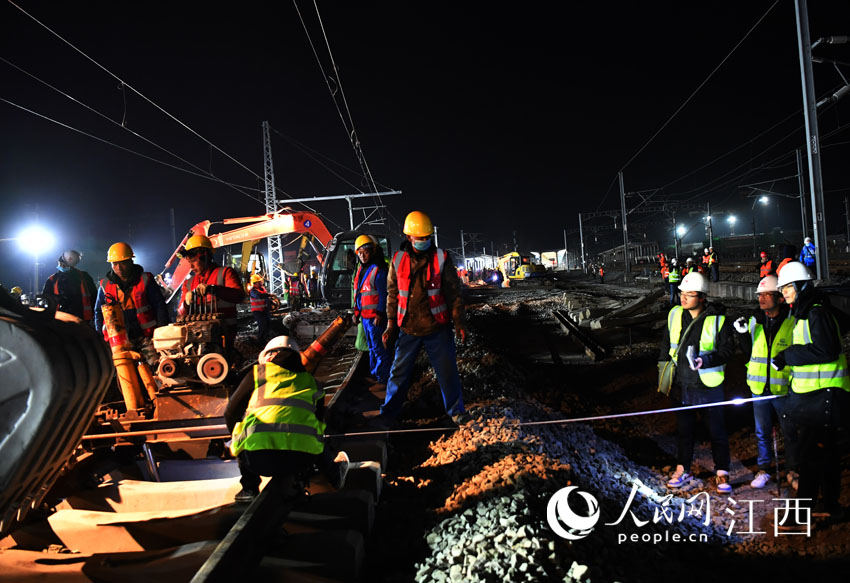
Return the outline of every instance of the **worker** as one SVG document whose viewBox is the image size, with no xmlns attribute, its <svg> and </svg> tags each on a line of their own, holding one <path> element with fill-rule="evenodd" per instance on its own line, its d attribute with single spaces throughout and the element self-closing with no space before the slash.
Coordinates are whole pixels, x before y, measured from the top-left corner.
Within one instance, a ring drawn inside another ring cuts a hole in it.
<svg viewBox="0 0 850 583">
<path fill-rule="evenodd" d="M 694 261 L 692 257 L 688 257 L 686 260 L 685 265 L 681 271 L 681 276 L 683 277 L 692 272 L 696 271 Z"/>
<path fill-rule="evenodd" d="M 675 360 L 676 372 L 671 397 L 682 405 L 701 405 L 724 401 L 725 366 L 733 354 L 735 348 L 730 326 L 726 321 L 726 308 L 721 304 L 707 302 L 708 280 L 700 273 L 690 273 L 683 278 L 679 288 L 681 292 L 681 305 L 670 309 L 660 356 L 661 361 Z M 695 424 L 698 410 L 707 421 L 716 476 L 716 490 L 722 494 L 733 490 L 729 482 L 730 450 L 722 406 L 682 410 L 676 413 L 678 430 L 677 465 L 666 486 L 679 489 L 690 481 L 696 429 Z"/>
<path fill-rule="evenodd" d="M 739 341 L 745 353 L 750 355 L 747 367 L 747 382 L 754 396 L 777 396 L 782 398 L 753 401 L 753 407 L 757 452 L 758 471 L 751 483 L 752 488 L 762 489 L 770 479 L 774 460 L 771 437 L 774 426 L 774 419 L 778 421 L 787 444 L 788 434 L 784 426 L 783 411 L 789 386 L 789 370 L 776 371 L 769 364 L 772 358 L 790 346 L 792 338 L 793 320 L 788 317 L 789 309 L 779 291 L 777 276 L 769 275 L 761 279 L 756 289 L 759 308 L 749 319 L 742 317 L 735 321 L 734 326 L 739 335 Z"/>
<path fill-rule="evenodd" d="M 801 262 L 790 262 L 781 269 L 778 284 L 785 301 L 791 308 L 790 312 L 793 322 L 792 345 L 772 358 L 772 366 L 779 371 L 789 367 L 791 382 L 784 413 L 793 448 L 792 457 L 800 474 L 796 498 L 803 500 L 804 505 L 813 508 L 820 492 L 828 521 L 837 522 L 844 518 L 844 509 L 839 505 L 842 449 L 838 447 L 839 436 L 846 428 L 846 418 L 850 385 L 847 360 L 842 347 L 842 337 L 836 320 L 815 288 L 812 274 Z"/>
<path fill-rule="evenodd" d="M 221 315 L 225 350 L 228 358 L 233 361 L 240 357 L 235 348 L 237 306 L 244 298 L 245 294 L 239 274 L 231 267 L 217 265 L 214 260 L 212 243 L 209 238 L 203 235 L 193 235 L 187 239 L 179 255 L 188 261 L 191 268 L 191 276 L 183 282 L 181 298 L 178 313 L 182 316 L 200 310 L 212 311 Z"/>
<path fill-rule="evenodd" d="M 392 356 L 382 340 L 383 334 L 387 327 L 387 282 L 388 268 L 382 248 L 368 235 L 359 235 L 355 242 L 355 248 L 360 264 L 354 276 L 355 304 L 355 319 L 362 323 L 369 352 L 369 360 L 370 372 L 377 384 L 386 385 L 389 379 L 390 368 L 392 364 Z"/>
<path fill-rule="evenodd" d="M 703 257 L 702 255 L 701 261 L 701 265 L 707 270 L 711 269 L 710 268 L 710 253 L 709 248 L 704 248 Z"/>
<path fill-rule="evenodd" d="M 395 342 L 395 352 L 384 403 L 381 408 L 380 421 L 391 426 L 399 415 L 409 387 L 416 359 L 420 349 L 424 346 L 439 384 L 446 412 L 458 425 L 468 419 L 463 403 L 462 389 L 457 366 L 455 345 L 451 329 L 454 321 L 455 333 L 463 343 L 467 335 L 464 305 L 460 293 L 460 283 L 449 253 L 435 246 L 432 237 L 434 230 L 430 219 L 424 212 L 414 211 L 407 215 L 403 228 L 406 239 L 393 257 L 388 273 L 387 326 L 382 338 L 384 345 L 388 348 Z"/>
<path fill-rule="evenodd" d="M 262 476 L 281 477 L 299 473 L 308 469 L 314 464 L 318 465 L 334 488 L 342 488 L 349 465 L 349 458 L 345 452 L 339 452 L 335 457 L 326 446 L 324 439 L 325 424 L 322 420 L 324 405 L 323 393 L 317 386 L 315 377 L 304 369 L 297 343 L 288 336 L 278 336 L 269 341 L 260 354 L 251 374 L 246 375 L 230 398 L 224 413 L 227 427 L 232 436 L 231 453 L 237 458 L 241 476 L 241 490 L 235 497 L 236 502 L 251 502 L 258 494 Z"/>
<path fill-rule="evenodd" d="M 249 292 L 250 307 L 252 315 L 257 325 L 257 335 L 255 340 L 258 345 L 264 345 L 267 341 L 270 317 L 270 295 L 263 285 L 264 279 L 261 275 L 254 273 L 250 277 L 251 288 Z"/>
<path fill-rule="evenodd" d="M 799 261 L 807 267 L 812 273 L 816 273 L 816 263 L 817 255 L 816 248 L 811 237 L 805 237 L 803 247 L 800 252 Z"/>
<path fill-rule="evenodd" d="M 774 261 L 768 257 L 768 254 L 764 251 L 760 251 L 760 262 L 758 266 L 759 272 L 759 276 L 760 280 L 770 275 L 776 275 L 776 271 Z"/>
<path fill-rule="evenodd" d="M 672 307 L 679 303 L 678 290 L 679 283 L 681 280 L 681 271 L 677 264 L 678 262 L 675 257 L 670 260 L 670 269 L 668 275 L 668 285 L 670 293 L 669 300 Z"/>
<path fill-rule="evenodd" d="M 86 272 L 76 268 L 83 256 L 77 251 L 72 249 L 64 252 L 59 256 L 55 273 L 49 276 L 44 285 L 42 295 L 51 299 L 56 302 L 57 310 L 74 315 L 91 325 L 94 319 L 94 300 L 97 289 L 91 276 Z"/>
<path fill-rule="evenodd" d="M 604 264 L 599 266 L 599 273 L 600 283 L 603 283 L 604 285 Z"/>
<path fill-rule="evenodd" d="M 311 266 L 309 276 L 306 280 L 306 288 L 309 299 L 310 305 L 314 307 L 318 306 L 320 297 L 317 274 L 315 267 Z"/>
<path fill-rule="evenodd" d="M 108 249 L 107 260 L 111 268 L 100 281 L 95 304 L 95 329 L 103 334 L 105 339 L 109 341 L 108 332 L 104 324 L 102 308 L 106 304 L 117 304 L 122 307 L 124 323 L 128 339 L 133 350 L 141 354 L 150 366 L 155 371 L 159 358 L 152 342 L 153 331 L 157 327 L 167 325 L 171 320 L 164 298 L 152 274 L 133 262 L 134 254 L 132 248 L 126 242 L 116 242 Z"/>
<path fill-rule="evenodd" d="M 669 284 L 668 277 L 669 279 L 669 264 L 665 254 L 663 252 L 658 254 L 659 266 L 660 272 L 663 282 L 663 283 L 666 288 Z"/>
<path fill-rule="evenodd" d="M 718 256 L 716 252 L 713 247 L 709 247 L 709 257 L 708 264 L 711 275 L 711 282 L 719 282 L 719 265 Z"/>
</svg>

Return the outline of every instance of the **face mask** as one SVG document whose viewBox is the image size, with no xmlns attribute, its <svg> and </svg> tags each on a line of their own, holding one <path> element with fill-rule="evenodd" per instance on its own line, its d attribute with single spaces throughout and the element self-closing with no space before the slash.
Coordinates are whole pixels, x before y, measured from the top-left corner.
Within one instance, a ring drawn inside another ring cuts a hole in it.
<svg viewBox="0 0 850 583">
<path fill-rule="evenodd" d="M 412 244 L 413 248 L 417 251 L 425 251 L 429 249 L 431 245 L 431 239 L 428 239 L 424 241 L 413 241 Z"/>
<path fill-rule="evenodd" d="M 57 269 L 61 272 L 68 272 L 70 268 L 69 266 L 60 264 L 60 265 L 57 266 Z"/>
</svg>

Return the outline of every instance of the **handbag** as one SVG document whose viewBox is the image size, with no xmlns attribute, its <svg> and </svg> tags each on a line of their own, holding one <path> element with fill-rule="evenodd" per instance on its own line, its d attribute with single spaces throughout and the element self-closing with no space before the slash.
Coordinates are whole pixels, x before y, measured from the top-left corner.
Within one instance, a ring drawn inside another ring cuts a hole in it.
<svg viewBox="0 0 850 583">
<path fill-rule="evenodd" d="M 673 353 L 671 360 L 658 362 L 658 380 L 657 391 L 668 397 L 672 389 L 673 382 L 675 375 L 677 356 L 681 343 Z M 688 333 L 693 325 L 704 316 L 704 312 L 688 325 L 681 337 L 682 340 L 687 337 Z"/>
</svg>

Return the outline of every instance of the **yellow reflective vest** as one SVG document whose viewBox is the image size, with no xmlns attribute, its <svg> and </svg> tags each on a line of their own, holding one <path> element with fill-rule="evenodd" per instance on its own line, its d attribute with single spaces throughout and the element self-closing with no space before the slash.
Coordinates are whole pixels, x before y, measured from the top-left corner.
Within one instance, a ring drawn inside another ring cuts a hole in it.
<svg viewBox="0 0 850 583">
<path fill-rule="evenodd" d="M 316 407 L 323 394 L 317 387 L 314 377 L 309 372 L 293 372 L 272 363 L 254 365 L 255 386 L 243 420 L 237 423 L 233 430 L 231 448 L 232 455 L 237 455 L 242 451 L 269 450 L 299 451 L 314 454 L 322 453 L 324 447 L 323 438 L 325 424 L 316 417 Z"/>
<path fill-rule="evenodd" d="M 850 392 L 850 377 L 848 377 L 848 368 L 846 356 L 842 351 L 837 360 L 831 362 L 797 366 L 789 366 L 791 379 L 791 390 L 796 393 L 807 393 L 824 388 L 837 387 Z M 811 335 L 808 318 L 796 320 L 793 331 L 792 340 L 794 345 L 803 345 L 812 343 Z M 838 324 L 833 317 L 833 322 L 838 329 Z M 842 336 L 839 329 L 839 338 Z M 819 303 L 811 307 L 819 306 Z"/>
<path fill-rule="evenodd" d="M 703 356 L 715 350 L 715 342 L 719 331 L 725 321 L 725 315 L 707 315 L 702 323 L 702 330 L 699 342 L 699 356 Z M 671 359 L 675 359 L 675 353 L 679 345 L 680 337 L 682 333 L 682 319 L 684 312 L 683 306 L 673 306 L 668 315 L 668 327 L 670 343 L 669 352 Z M 720 385 L 725 377 L 725 364 L 715 367 L 698 369 L 699 377 L 702 383 L 708 387 L 715 387 Z"/>
<path fill-rule="evenodd" d="M 668 279 L 668 283 L 678 283 L 681 279 L 681 272 L 679 267 L 672 267 L 669 272 Z"/>
<path fill-rule="evenodd" d="M 786 395 L 789 389 L 790 368 L 786 367 L 781 372 L 774 369 L 767 370 L 770 365 L 766 336 L 763 325 L 757 322 L 756 317 L 751 317 L 748 326 L 752 342 L 751 356 L 747 366 L 747 383 L 750 387 L 753 394 L 761 395 L 768 380 L 768 372 L 770 383 L 770 393 L 776 395 Z M 787 349 L 792 343 L 793 319 L 789 316 L 784 319 L 771 344 L 770 358 Z"/>
</svg>

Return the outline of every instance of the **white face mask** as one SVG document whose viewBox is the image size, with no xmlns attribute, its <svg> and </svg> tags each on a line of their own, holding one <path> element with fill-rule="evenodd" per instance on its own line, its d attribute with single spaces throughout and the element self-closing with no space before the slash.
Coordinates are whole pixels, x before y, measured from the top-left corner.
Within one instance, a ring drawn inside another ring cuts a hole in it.
<svg viewBox="0 0 850 583">
<path fill-rule="evenodd" d="M 415 250 L 420 251 L 425 251 L 429 249 L 431 245 L 431 240 L 430 238 L 424 241 L 412 241 L 412 245 Z"/>
</svg>

